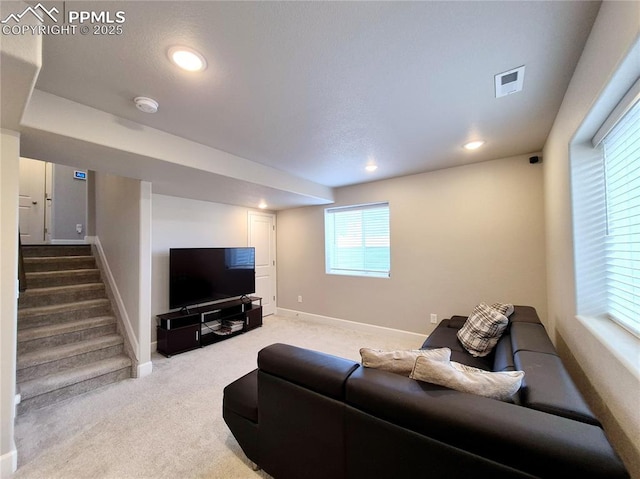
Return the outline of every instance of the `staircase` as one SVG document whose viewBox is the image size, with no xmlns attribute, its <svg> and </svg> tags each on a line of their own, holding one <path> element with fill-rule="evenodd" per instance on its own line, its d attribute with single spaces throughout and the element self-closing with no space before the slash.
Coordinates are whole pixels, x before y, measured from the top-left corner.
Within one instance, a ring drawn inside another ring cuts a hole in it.
<svg viewBox="0 0 640 479">
<path fill-rule="evenodd" d="M 19 295 L 18 310 L 17 380 L 21 401 L 18 407 L 18 414 L 55 403 L 131 376 L 131 361 L 124 351 L 124 339 L 117 331 L 117 323 L 89 245 L 56 246 L 50 245 L 22 245 L 27 290 Z"/>
</svg>

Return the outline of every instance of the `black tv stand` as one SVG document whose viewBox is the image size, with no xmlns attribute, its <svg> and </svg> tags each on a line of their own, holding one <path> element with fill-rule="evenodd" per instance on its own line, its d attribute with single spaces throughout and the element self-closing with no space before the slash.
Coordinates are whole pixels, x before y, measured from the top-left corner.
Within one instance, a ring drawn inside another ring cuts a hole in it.
<svg viewBox="0 0 640 479">
<path fill-rule="evenodd" d="M 262 326 L 262 298 L 253 296 L 243 296 L 239 298 L 191 308 L 184 307 L 178 311 L 157 315 L 157 351 L 167 357 L 228 339 L 258 327 Z"/>
</svg>

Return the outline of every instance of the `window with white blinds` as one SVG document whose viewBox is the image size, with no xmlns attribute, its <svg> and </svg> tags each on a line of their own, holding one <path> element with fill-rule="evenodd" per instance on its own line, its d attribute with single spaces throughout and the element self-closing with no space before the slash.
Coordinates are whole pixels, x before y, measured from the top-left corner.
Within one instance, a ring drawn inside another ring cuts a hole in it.
<svg viewBox="0 0 640 479">
<path fill-rule="evenodd" d="M 602 140 L 604 151 L 606 205 L 606 231 L 605 250 L 607 311 L 611 318 L 636 334 L 640 336 L 640 100 L 634 103 Z"/>
<path fill-rule="evenodd" d="M 389 221 L 389 203 L 376 203 L 371 204 L 325 209 L 325 236 L 326 274 L 333 274 L 380 277 L 390 277 L 390 244 Z"/>
</svg>

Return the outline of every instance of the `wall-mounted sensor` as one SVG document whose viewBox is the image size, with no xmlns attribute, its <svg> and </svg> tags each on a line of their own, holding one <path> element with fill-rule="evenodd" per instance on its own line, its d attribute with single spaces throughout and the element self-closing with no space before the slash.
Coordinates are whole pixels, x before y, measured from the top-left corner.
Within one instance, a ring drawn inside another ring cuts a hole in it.
<svg viewBox="0 0 640 479">
<path fill-rule="evenodd" d="M 541 162 L 541 158 L 538 156 L 533 156 L 529 158 L 529 163 L 532 164 L 536 164 L 540 162 Z"/>
<path fill-rule="evenodd" d="M 158 111 L 159 106 L 158 102 L 150 98 L 146 97 L 137 97 L 133 99 L 137 108 L 141 111 L 145 113 L 154 113 Z"/>
<path fill-rule="evenodd" d="M 495 94 L 496 98 L 503 97 L 522 90 L 524 78 L 525 67 L 524 65 L 517 68 L 495 75 Z"/>
</svg>

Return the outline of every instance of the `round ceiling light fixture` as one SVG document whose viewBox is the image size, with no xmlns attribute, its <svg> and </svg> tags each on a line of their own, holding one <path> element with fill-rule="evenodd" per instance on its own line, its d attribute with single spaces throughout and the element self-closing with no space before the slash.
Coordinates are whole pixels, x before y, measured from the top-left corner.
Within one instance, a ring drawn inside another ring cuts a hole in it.
<svg viewBox="0 0 640 479">
<path fill-rule="evenodd" d="M 157 113 L 159 105 L 158 102 L 151 98 L 145 97 L 135 97 L 134 100 L 136 107 L 141 111 L 145 113 Z"/>
<path fill-rule="evenodd" d="M 258 207 L 261 209 L 266 209 L 268 207 L 267 203 L 263 200 L 259 203 Z"/>
<path fill-rule="evenodd" d="M 180 68 L 192 72 L 200 72 L 206 69 L 207 63 L 203 55 L 191 48 L 179 46 L 174 46 L 169 49 L 168 54 L 169 59 Z"/>
<path fill-rule="evenodd" d="M 370 164 L 365 167 L 365 170 L 369 172 L 373 172 L 377 170 L 378 166 L 374 164 Z"/>
<path fill-rule="evenodd" d="M 481 140 L 477 140 L 475 141 L 471 141 L 463 145 L 464 148 L 468 150 L 475 150 L 479 148 L 485 144 L 485 141 Z"/>
</svg>

